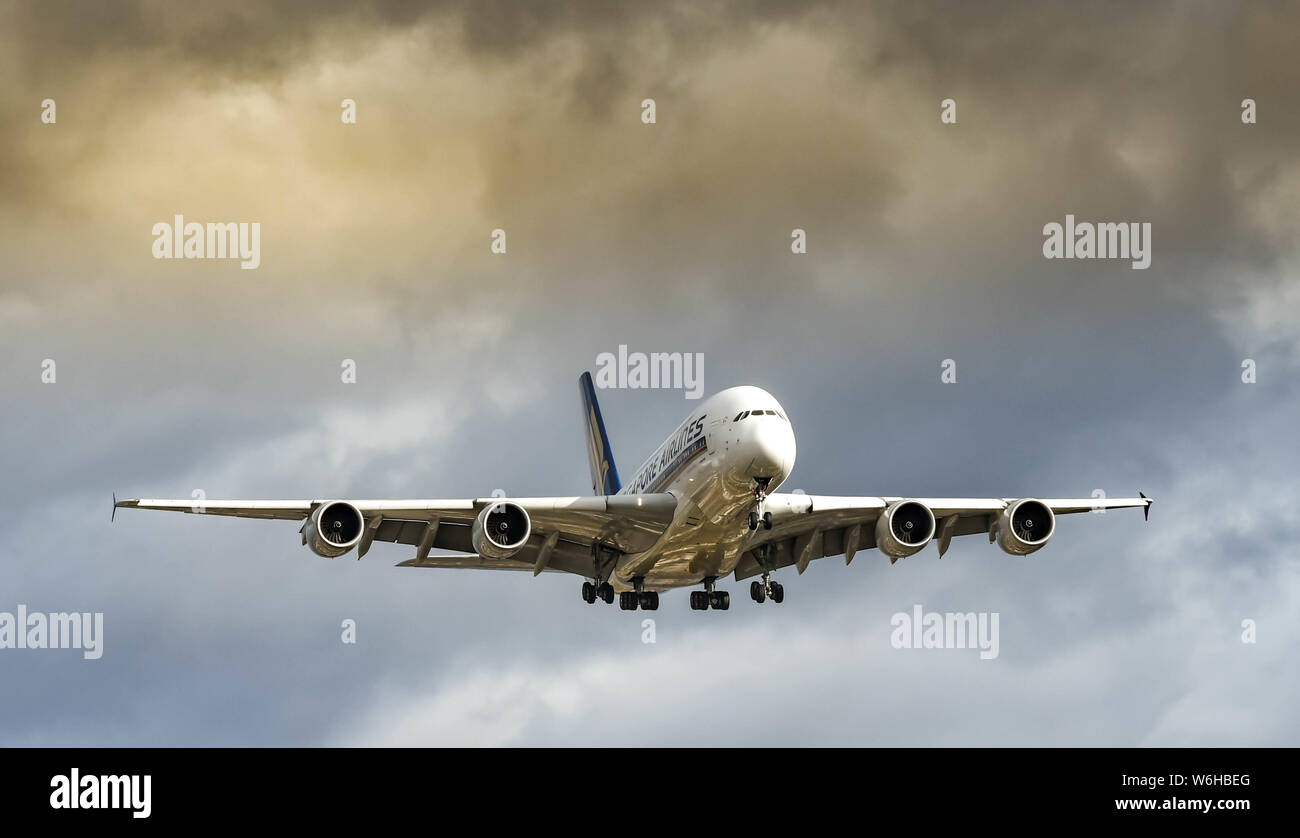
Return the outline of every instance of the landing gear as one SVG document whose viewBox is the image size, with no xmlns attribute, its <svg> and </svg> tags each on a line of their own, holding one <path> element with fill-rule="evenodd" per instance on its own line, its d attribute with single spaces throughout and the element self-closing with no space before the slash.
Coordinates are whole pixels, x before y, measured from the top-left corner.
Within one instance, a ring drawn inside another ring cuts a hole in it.
<svg viewBox="0 0 1300 838">
<path fill-rule="evenodd" d="M 710 577 L 704 580 L 705 590 L 701 591 L 692 591 L 690 595 L 690 606 L 692 610 L 729 610 L 730 597 L 728 592 L 714 589 L 715 577 Z"/>
<path fill-rule="evenodd" d="M 637 577 L 633 579 L 634 591 L 631 596 L 632 606 L 629 610 L 633 610 L 638 606 L 643 610 L 657 610 L 659 605 L 659 596 L 658 592 L 644 590 L 644 577 Z"/>
<path fill-rule="evenodd" d="M 614 598 L 614 591 L 612 587 L 609 583 L 596 583 L 588 581 L 583 583 L 581 593 L 583 601 L 588 604 L 592 604 L 598 599 L 602 600 L 606 603 L 612 603 Z"/>
<path fill-rule="evenodd" d="M 606 552 L 600 542 L 593 542 L 592 547 L 592 574 L 591 581 L 582 583 L 582 597 L 585 603 L 592 604 L 597 598 L 608 604 L 613 602 L 615 592 L 611 584 L 600 580 L 608 575 L 606 567 L 609 563 L 606 556 Z"/>
<path fill-rule="evenodd" d="M 751 599 L 755 602 L 760 604 L 770 598 L 772 602 L 779 604 L 784 601 L 784 587 L 779 583 L 771 581 L 769 573 L 765 572 L 762 577 L 762 581 L 752 581 L 750 588 Z"/>
<path fill-rule="evenodd" d="M 771 514 L 765 510 L 765 502 L 767 494 L 767 488 L 770 483 L 771 478 L 756 478 L 754 487 L 755 509 L 748 514 L 748 527 L 750 531 L 756 531 L 761 524 L 767 530 L 771 530 L 772 526 Z"/>
<path fill-rule="evenodd" d="M 634 591 L 619 593 L 619 606 L 621 610 L 635 610 L 640 609 L 650 611 L 657 610 L 659 606 L 659 592 L 643 590 L 644 582 L 643 576 L 633 579 Z"/>
</svg>

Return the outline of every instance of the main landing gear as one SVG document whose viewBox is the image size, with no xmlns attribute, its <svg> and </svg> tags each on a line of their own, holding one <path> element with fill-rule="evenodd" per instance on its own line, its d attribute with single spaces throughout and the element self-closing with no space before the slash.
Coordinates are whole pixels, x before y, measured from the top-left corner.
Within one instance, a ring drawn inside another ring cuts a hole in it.
<svg viewBox="0 0 1300 838">
<path fill-rule="evenodd" d="M 583 583 L 582 588 L 582 597 L 585 603 L 591 604 L 600 599 L 608 604 L 613 602 L 615 592 L 612 586 L 608 582 L 600 583 L 596 583 L 588 581 Z"/>
<path fill-rule="evenodd" d="M 760 524 L 767 530 L 772 530 L 772 520 L 771 513 L 765 510 L 765 502 L 771 478 L 755 478 L 754 494 L 756 509 L 750 512 L 748 518 L 748 527 L 750 531 L 756 531 Z"/>
<path fill-rule="evenodd" d="M 621 610 L 630 611 L 639 608 L 649 611 L 657 610 L 659 606 L 659 592 L 633 592 L 623 592 L 619 594 L 619 606 Z"/>
<path fill-rule="evenodd" d="M 704 580 L 705 590 L 701 591 L 691 591 L 690 596 L 690 609 L 695 610 L 729 610 L 730 597 L 728 592 L 713 589 L 716 581 L 714 577 L 709 577 Z"/>
<path fill-rule="evenodd" d="M 638 590 L 618 593 L 620 610 L 657 610 L 659 606 L 659 592 L 641 590 L 641 580 L 637 579 L 635 583 Z M 582 598 L 585 603 L 592 604 L 598 599 L 608 604 L 613 602 L 615 597 L 615 591 L 609 583 L 594 583 L 589 581 L 582 584 Z"/>
<path fill-rule="evenodd" d="M 750 589 L 751 599 L 755 602 L 760 604 L 770 598 L 772 602 L 779 604 L 784 601 L 784 587 L 779 583 L 771 581 L 769 572 L 764 572 L 761 581 L 756 580 L 751 583 Z"/>
<path fill-rule="evenodd" d="M 598 598 L 607 604 L 613 603 L 615 592 L 610 582 L 602 581 L 602 577 L 608 577 L 607 567 L 612 560 L 609 553 L 599 541 L 592 543 L 591 550 L 592 568 L 593 574 L 590 581 L 585 581 L 582 586 L 581 593 L 583 601 L 592 605 Z"/>
</svg>

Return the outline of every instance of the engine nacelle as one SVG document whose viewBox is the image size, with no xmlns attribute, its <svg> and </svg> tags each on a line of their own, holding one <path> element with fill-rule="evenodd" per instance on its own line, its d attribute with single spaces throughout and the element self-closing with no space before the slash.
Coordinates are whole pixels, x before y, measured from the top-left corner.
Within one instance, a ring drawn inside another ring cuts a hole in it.
<svg viewBox="0 0 1300 838">
<path fill-rule="evenodd" d="M 1015 501 L 1000 513 L 995 521 L 992 535 L 1002 550 L 1009 554 L 1023 556 L 1034 552 L 1044 546 L 1054 533 L 1055 517 L 1050 507 L 1036 499 L 1028 498 Z"/>
<path fill-rule="evenodd" d="M 934 536 L 936 529 L 936 522 L 933 512 L 919 501 L 902 500 L 889 505 L 877 519 L 875 530 L 876 546 L 884 553 L 894 559 L 902 558 L 915 554 L 924 548 Z"/>
<path fill-rule="evenodd" d="M 507 501 L 500 501 L 483 509 L 476 518 L 471 531 L 472 546 L 479 555 L 495 559 L 506 559 L 517 553 L 526 545 L 531 533 L 531 520 L 525 509 L 517 504 Z"/>
<path fill-rule="evenodd" d="M 331 558 L 342 556 L 358 544 L 364 531 L 365 525 L 364 517 L 357 507 L 345 501 L 333 501 L 318 505 L 304 525 L 303 532 L 304 541 L 314 553 L 322 557 Z"/>
</svg>

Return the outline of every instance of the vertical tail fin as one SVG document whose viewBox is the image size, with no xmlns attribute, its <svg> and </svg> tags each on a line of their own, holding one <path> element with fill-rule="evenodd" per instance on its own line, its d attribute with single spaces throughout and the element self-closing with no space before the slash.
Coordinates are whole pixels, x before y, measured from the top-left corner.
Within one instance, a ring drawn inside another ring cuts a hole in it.
<svg viewBox="0 0 1300 838">
<path fill-rule="evenodd" d="M 579 382 L 586 435 L 587 446 L 593 491 L 597 495 L 616 495 L 621 487 L 620 481 L 596 395 L 593 381 L 589 372 L 583 372 Z"/>
</svg>

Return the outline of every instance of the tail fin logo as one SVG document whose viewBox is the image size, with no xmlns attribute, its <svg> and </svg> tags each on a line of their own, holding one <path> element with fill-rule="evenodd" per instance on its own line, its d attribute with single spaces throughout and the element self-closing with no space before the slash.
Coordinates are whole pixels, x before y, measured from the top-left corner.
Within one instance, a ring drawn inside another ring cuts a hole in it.
<svg viewBox="0 0 1300 838">
<path fill-rule="evenodd" d="M 583 416 L 586 427 L 587 448 L 593 492 L 598 495 L 612 495 L 617 494 L 621 486 L 595 392 L 593 380 L 590 373 L 584 373 L 580 379 L 580 391 L 583 402 Z"/>
</svg>

